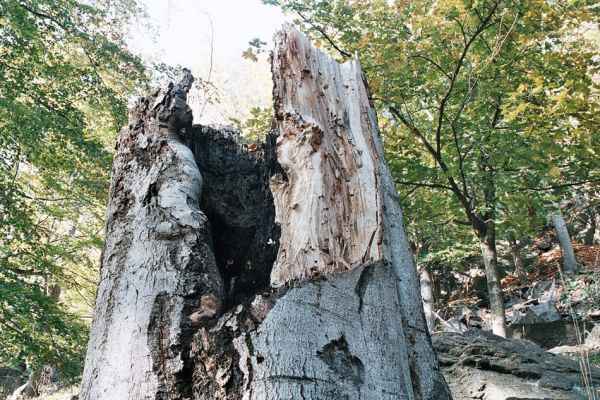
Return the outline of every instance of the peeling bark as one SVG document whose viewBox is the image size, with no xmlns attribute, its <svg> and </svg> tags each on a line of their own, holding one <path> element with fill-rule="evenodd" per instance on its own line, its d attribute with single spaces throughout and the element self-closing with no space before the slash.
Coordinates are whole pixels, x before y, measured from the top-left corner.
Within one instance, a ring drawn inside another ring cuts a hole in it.
<svg viewBox="0 0 600 400">
<path fill-rule="evenodd" d="M 374 111 L 370 105 L 358 62 L 339 65 L 314 48 L 297 30 L 287 26 L 277 37 L 273 67 L 279 135 L 267 135 L 267 143 L 251 147 L 233 131 L 193 126 L 184 97 L 192 78 L 184 73 L 180 82 L 139 101 L 130 118 L 131 125 L 122 132 L 115 160 L 98 297 L 82 387 L 81 399 L 334 399 L 450 399 L 450 395 L 433 353 L 420 299 L 418 278 L 406 237 L 396 190 L 384 158 Z"/>
<path fill-rule="evenodd" d="M 225 295 L 223 285 L 212 250 L 208 220 L 199 207 L 202 179 L 190 149 L 179 141 L 178 135 L 191 127 L 192 115 L 184 100 L 194 78 L 185 70 L 177 83 L 138 101 L 130 116 L 130 125 L 122 131 L 116 150 L 106 226 L 106 243 L 102 260 L 101 276 L 81 391 L 81 399 L 181 399 L 189 397 L 190 377 L 188 370 L 190 338 L 198 323 L 220 312 Z"/>
<path fill-rule="evenodd" d="M 277 144 L 278 159 L 287 175 L 287 181 L 275 178 L 272 183 L 278 222 L 283 226 L 279 253 L 271 277 L 272 285 L 277 286 L 291 280 L 346 271 L 371 260 L 385 260 L 390 263 L 395 274 L 404 334 L 409 346 L 410 377 L 416 398 L 449 398 L 449 392 L 437 364 L 428 333 L 423 310 L 417 273 L 404 229 L 403 218 L 395 185 L 385 160 L 374 109 L 370 105 L 368 91 L 358 61 L 351 61 L 341 65 L 309 44 L 307 38 L 289 26 L 276 35 L 273 64 L 275 111 L 281 135 Z"/>
</svg>

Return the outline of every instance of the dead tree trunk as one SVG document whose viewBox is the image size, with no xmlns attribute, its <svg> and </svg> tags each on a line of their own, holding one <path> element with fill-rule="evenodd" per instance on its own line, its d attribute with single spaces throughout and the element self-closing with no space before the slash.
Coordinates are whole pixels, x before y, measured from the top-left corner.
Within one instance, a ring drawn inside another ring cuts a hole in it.
<svg viewBox="0 0 600 400">
<path fill-rule="evenodd" d="M 130 115 L 130 125 L 122 132 L 116 149 L 106 226 L 106 242 L 102 260 L 101 275 L 85 367 L 80 398 L 84 400 L 111 399 L 177 399 L 190 397 L 189 363 L 190 339 L 194 325 L 203 319 L 212 318 L 220 312 L 224 297 L 223 285 L 213 253 L 207 219 L 199 207 L 202 179 L 192 153 L 177 137 L 184 130 L 191 128 L 192 116 L 185 97 L 193 81 L 191 74 L 185 70 L 177 83 L 138 101 Z"/>
<path fill-rule="evenodd" d="M 425 323 L 416 271 L 404 232 L 403 220 L 392 178 L 385 162 L 376 120 L 357 61 L 339 65 L 315 48 L 296 30 L 288 26 L 277 35 L 273 63 L 275 107 L 280 137 L 268 136 L 267 144 L 252 148 L 234 133 L 190 125 L 184 96 L 191 77 L 185 74 L 179 84 L 141 100 L 132 114 L 129 127 L 122 133 L 115 161 L 100 286 L 82 386 L 81 399 L 450 399 L 450 394 L 439 369 Z"/>
</svg>

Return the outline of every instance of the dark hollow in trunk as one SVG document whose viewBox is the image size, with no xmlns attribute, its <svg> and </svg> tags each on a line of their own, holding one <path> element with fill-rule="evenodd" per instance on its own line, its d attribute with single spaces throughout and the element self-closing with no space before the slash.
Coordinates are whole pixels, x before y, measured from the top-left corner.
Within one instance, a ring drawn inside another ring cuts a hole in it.
<svg viewBox="0 0 600 400">
<path fill-rule="evenodd" d="M 196 125 L 188 133 L 182 137 L 182 141 L 191 149 L 203 178 L 203 185 L 200 208 L 207 216 L 212 234 L 212 245 L 218 267 L 222 277 L 227 295 L 226 302 L 229 307 L 240 303 L 241 299 L 259 292 L 269 287 L 269 276 L 279 248 L 280 228 L 275 222 L 275 211 L 273 197 L 269 187 L 269 180 L 275 174 L 283 172 L 276 159 L 275 148 L 276 133 L 267 133 L 264 144 L 250 148 L 250 144 L 236 132 L 226 128 L 218 130 L 213 128 Z"/>
</svg>

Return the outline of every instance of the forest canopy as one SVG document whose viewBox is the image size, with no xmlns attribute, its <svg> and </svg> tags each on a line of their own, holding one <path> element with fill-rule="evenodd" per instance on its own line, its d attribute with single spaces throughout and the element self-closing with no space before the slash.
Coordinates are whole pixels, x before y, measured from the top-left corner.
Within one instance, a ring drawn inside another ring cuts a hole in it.
<svg viewBox="0 0 600 400">
<path fill-rule="evenodd" d="M 72 0 L 50 1 L 29 1 L 7 0 L 0 4 L 0 337 L 0 365 L 18 366 L 22 363 L 35 370 L 47 364 L 54 365 L 71 377 L 81 372 L 90 315 L 82 315 L 79 309 L 93 303 L 97 276 L 97 256 L 102 248 L 103 236 L 102 228 L 107 198 L 112 149 L 116 133 L 125 122 L 128 97 L 146 83 L 146 72 L 141 62 L 126 49 L 122 36 L 123 28 L 137 13 L 134 1 L 97 1 L 92 4 Z M 67 290 L 69 297 L 58 302 L 61 288 Z"/>
</svg>

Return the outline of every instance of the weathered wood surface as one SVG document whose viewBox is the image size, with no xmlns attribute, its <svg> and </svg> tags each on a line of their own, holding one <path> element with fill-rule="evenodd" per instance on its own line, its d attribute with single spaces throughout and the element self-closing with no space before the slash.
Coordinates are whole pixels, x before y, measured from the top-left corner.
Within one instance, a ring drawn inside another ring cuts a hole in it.
<svg viewBox="0 0 600 400">
<path fill-rule="evenodd" d="M 259 146 L 256 155 L 243 140 L 228 132 L 193 127 L 184 96 L 192 78 L 185 73 L 179 83 L 139 101 L 132 114 L 129 127 L 122 132 L 115 160 L 99 291 L 81 393 L 81 399 L 315 399 L 449 399 L 450 395 L 435 358 L 424 320 L 417 275 L 406 238 L 396 189 L 384 159 L 374 110 L 370 106 L 358 61 L 340 65 L 316 49 L 299 32 L 288 26 L 277 35 L 273 67 L 277 116 L 281 134 L 276 146 L 278 165 L 269 154 L 269 146 Z M 272 198 L 265 190 L 267 178 L 278 171 L 271 181 Z M 281 239 L 273 224 L 273 210 L 281 226 Z M 202 201 L 202 173 L 209 177 Z M 227 182 L 241 182 L 229 189 Z"/>
<path fill-rule="evenodd" d="M 114 399 L 186 399 L 191 383 L 187 371 L 190 341 L 194 325 L 219 313 L 224 296 L 223 284 L 212 252 L 210 235 L 206 218 L 199 208 L 202 178 L 191 151 L 177 137 L 181 130 L 191 127 L 191 112 L 186 103 L 186 94 L 193 80 L 189 72 L 184 72 L 176 84 L 139 100 L 130 114 L 130 125 L 122 132 L 116 149 L 106 226 L 106 245 L 103 253 L 101 275 L 81 391 L 81 400 Z"/>
<path fill-rule="evenodd" d="M 290 280 L 344 271 L 373 260 L 386 260 L 390 262 L 395 274 L 405 337 L 408 343 L 410 374 L 418 398 L 448 398 L 449 394 L 432 349 L 423 311 L 417 273 L 405 233 L 403 218 L 395 185 L 385 160 L 375 112 L 370 103 L 359 62 L 355 60 L 340 64 L 311 45 L 306 37 L 289 25 L 276 35 L 273 64 L 275 112 L 280 133 L 277 150 L 278 159 L 287 175 L 287 180 L 274 178 L 272 185 L 278 222 L 283 226 L 278 257 L 271 275 L 271 283 L 276 287 Z"/>
<path fill-rule="evenodd" d="M 377 169 L 380 162 L 373 139 L 373 129 L 368 113 L 369 105 L 358 62 L 352 62 L 341 65 L 325 54 L 311 46 L 306 38 L 292 29 L 284 29 L 276 38 L 273 66 L 275 109 L 280 135 L 277 142 L 277 157 L 288 179 L 274 178 L 272 184 L 278 221 L 282 227 L 282 237 L 277 261 L 272 271 L 271 284 L 277 287 L 290 280 L 308 278 L 313 274 L 342 272 L 368 261 L 381 259 L 381 203 Z"/>
</svg>

